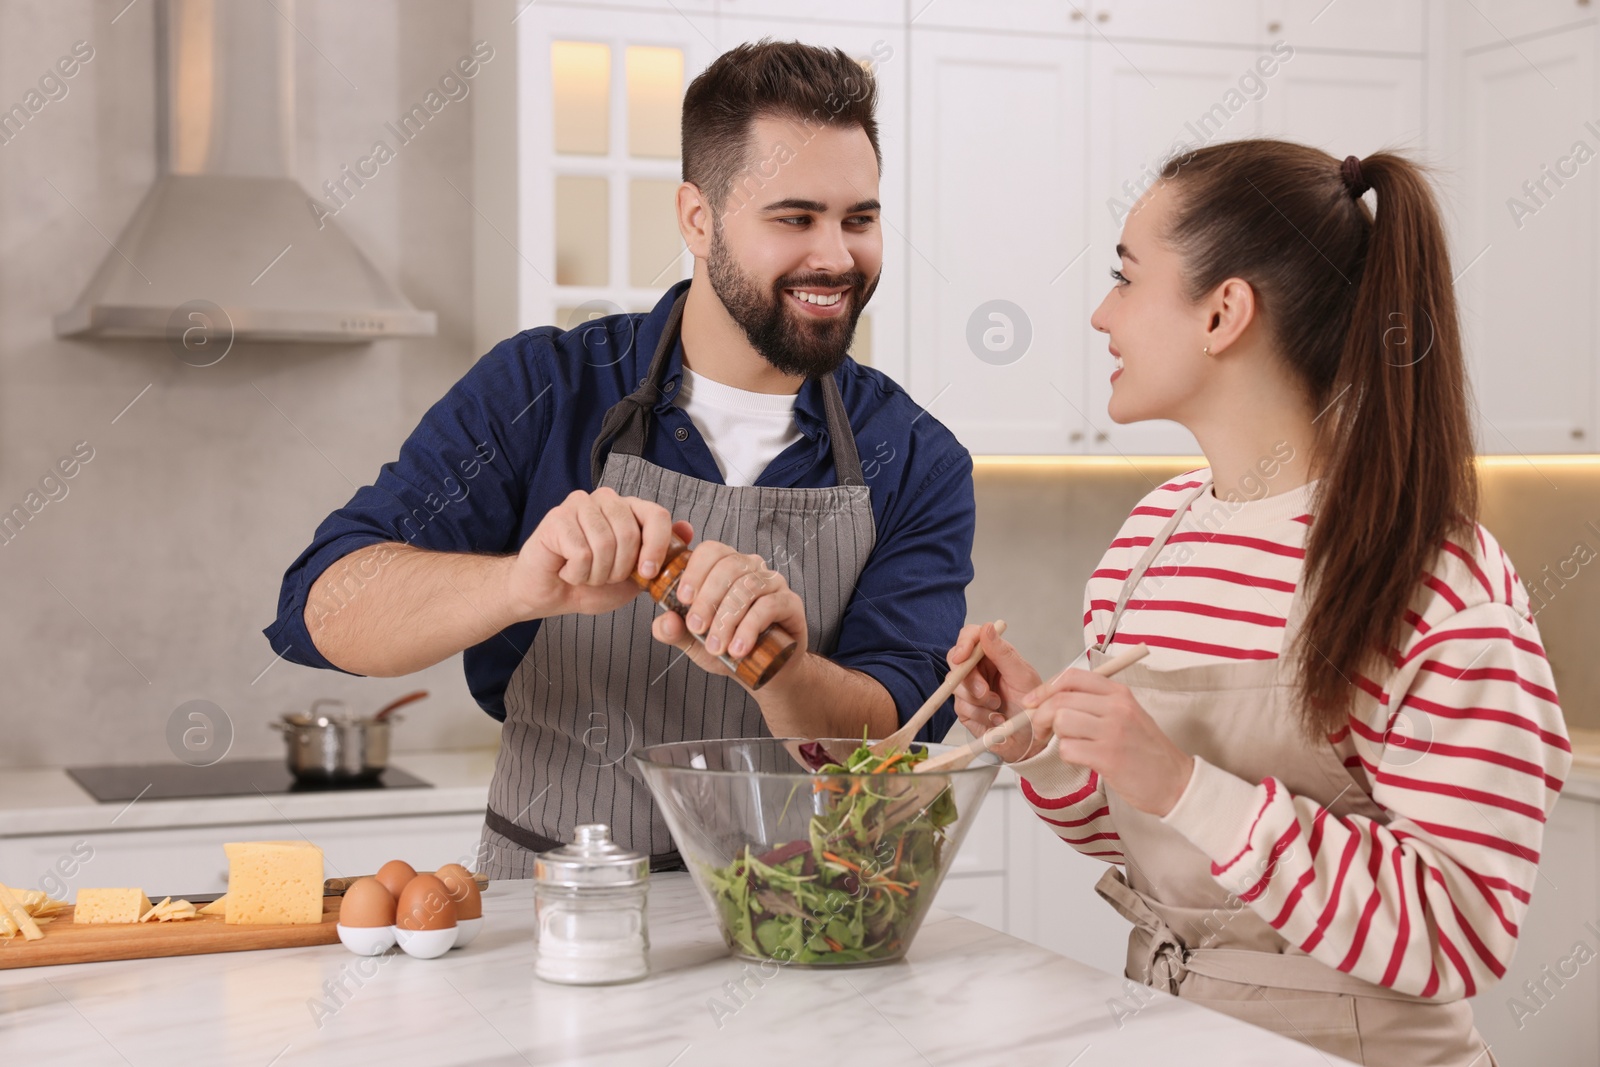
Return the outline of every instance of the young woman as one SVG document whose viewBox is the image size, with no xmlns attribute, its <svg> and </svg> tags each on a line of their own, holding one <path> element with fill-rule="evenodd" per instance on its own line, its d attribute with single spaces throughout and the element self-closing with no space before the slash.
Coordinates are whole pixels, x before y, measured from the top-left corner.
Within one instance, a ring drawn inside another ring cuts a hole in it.
<svg viewBox="0 0 1600 1067">
<path fill-rule="evenodd" d="M 1479 525 L 1467 391 L 1451 272 L 1438 209 L 1423 174 L 1394 153 L 1340 161 L 1304 146 L 1259 139 L 1198 149 L 1148 192 L 1125 223 L 1114 286 L 1092 318 L 1117 363 L 1109 415 L 1118 422 L 1170 418 L 1193 432 L 1209 465 L 1156 488 L 1136 506 L 1087 584 L 1085 629 L 1092 664 L 1117 646 L 1148 644 L 1150 656 L 1111 680 L 1074 668 L 1048 682 L 989 626 L 965 628 L 949 659 L 960 664 L 980 642 L 987 657 L 957 692 L 956 713 L 975 734 L 1029 709 L 1035 729 L 1003 748 L 1035 810 L 1073 847 L 1112 864 L 1097 890 L 1131 922 L 1127 976 L 1357 1061 L 1410 1066 L 1492 1064 L 1465 1000 L 1503 976 L 1534 887 L 1544 821 L 1567 774 L 1571 755 L 1550 672 L 1521 582 L 1499 544 Z"/>
</svg>

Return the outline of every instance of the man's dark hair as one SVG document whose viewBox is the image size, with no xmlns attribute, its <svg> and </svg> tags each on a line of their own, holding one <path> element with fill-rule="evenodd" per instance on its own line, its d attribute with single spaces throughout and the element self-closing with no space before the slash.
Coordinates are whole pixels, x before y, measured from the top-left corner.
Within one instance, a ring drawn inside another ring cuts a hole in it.
<svg viewBox="0 0 1600 1067">
<path fill-rule="evenodd" d="M 719 215 L 741 169 L 761 162 L 748 159 L 752 127 L 758 117 L 788 118 L 803 124 L 806 140 L 818 126 L 861 127 L 868 137 L 881 171 L 882 159 L 875 116 L 877 89 L 874 78 L 862 65 L 841 50 L 767 39 L 740 45 L 721 55 L 691 83 L 684 98 L 682 116 L 682 179 L 696 185 Z M 789 145 L 796 152 L 802 145 Z"/>
</svg>

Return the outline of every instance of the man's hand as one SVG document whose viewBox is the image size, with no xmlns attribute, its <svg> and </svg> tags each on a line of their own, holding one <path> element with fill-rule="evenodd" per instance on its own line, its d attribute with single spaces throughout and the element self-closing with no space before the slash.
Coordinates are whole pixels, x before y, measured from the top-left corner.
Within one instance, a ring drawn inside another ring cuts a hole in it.
<svg viewBox="0 0 1600 1067">
<path fill-rule="evenodd" d="M 523 619 L 544 618 L 567 614 L 603 614 L 617 609 L 641 592 L 630 576 L 636 569 L 647 578 L 659 572 L 673 534 L 688 542 L 693 536 L 692 526 L 684 522 L 674 524 L 665 507 L 634 497 L 623 497 L 604 486 L 591 494 L 575 490 L 557 507 L 549 511 L 523 545 L 507 577 L 507 596 Z"/>
<path fill-rule="evenodd" d="M 796 662 L 803 659 L 807 649 L 807 630 L 804 607 L 800 597 L 789 588 L 782 574 L 768 568 L 761 556 L 740 554 L 725 544 L 707 541 L 695 547 L 677 586 L 677 598 L 690 606 L 686 619 L 667 611 L 655 620 L 651 632 L 659 640 L 684 650 L 698 667 L 717 675 L 734 674 L 715 657 L 724 653 L 736 660 L 749 653 L 769 626 L 776 625 L 798 642 L 796 652 L 778 675 L 787 674 Z M 690 634 L 700 634 L 706 643 L 702 647 Z"/>
</svg>

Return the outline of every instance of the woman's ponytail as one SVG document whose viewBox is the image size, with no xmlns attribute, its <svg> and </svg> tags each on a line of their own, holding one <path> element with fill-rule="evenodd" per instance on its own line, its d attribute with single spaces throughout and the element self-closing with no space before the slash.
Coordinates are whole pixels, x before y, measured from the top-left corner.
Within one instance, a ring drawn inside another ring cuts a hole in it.
<svg viewBox="0 0 1600 1067">
<path fill-rule="evenodd" d="M 1303 688 L 1326 727 L 1341 726 L 1357 674 L 1381 681 L 1383 657 L 1401 644 L 1405 613 L 1446 539 L 1470 528 L 1477 518 L 1477 492 L 1467 384 L 1449 256 L 1439 212 L 1427 180 L 1416 166 L 1396 154 L 1380 153 L 1359 162 L 1359 173 L 1377 200 L 1353 306 L 1328 401 L 1332 406 L 1318 424 L 1317 454 L 1320 471 L 1316 517 L 1308 538 L 1307 567 L 1314 595 L 1301 640 Z"/>
<path fill-rule="evenodd" d="M 1197 299 L 1231 276 L 1251 282 L 1281 352 L 1305 383 L 1317 410 L 1315 464 L 1319 479 L 1303 580 L 1311 598 L 1305 626 L 1295 639 L 1308 731 L 1324 734 L 1342 728 L 1362 677 L 1380 683 L 1393 650 L 1401 644 L 1408 609 L 1447 537 L 1463 535 L 1477 519 L 1477 496 L 1467 384 L 1448 252 L 1437 203 L 1422 170 L 1399 155 L 1386 152 L 1341 162 L 1316 149 L 1279 141 L 1251 140 L 1208 146 L 1193 153 L 1170 180 L 1179 195 L 1170 237 L 1185 258 L 1191 295 Z M 1370 212 L 1362 196 L 1370 189 L 1377 209 Z"/>
</svg>

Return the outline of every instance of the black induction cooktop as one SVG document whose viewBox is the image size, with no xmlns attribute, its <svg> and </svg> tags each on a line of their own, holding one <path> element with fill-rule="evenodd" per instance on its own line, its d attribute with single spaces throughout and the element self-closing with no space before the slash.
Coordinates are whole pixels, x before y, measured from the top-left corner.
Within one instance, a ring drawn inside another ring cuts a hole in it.
<svg viewBox="0 0 1600 1067">
<path fill-rule="evenodd" d="M 180 763 L 107 765 L 67 768 L 67 773 L 99 802 L 124 802 L 139 799 L 166 799 L 338 792 L 416 788 L 432 788 L 432 784 L 392 765 L 376 777 L 338 783 L 310 783 L 296 781 L 282 759 L 226 760 L 203 768 Z"/>
</svg>

